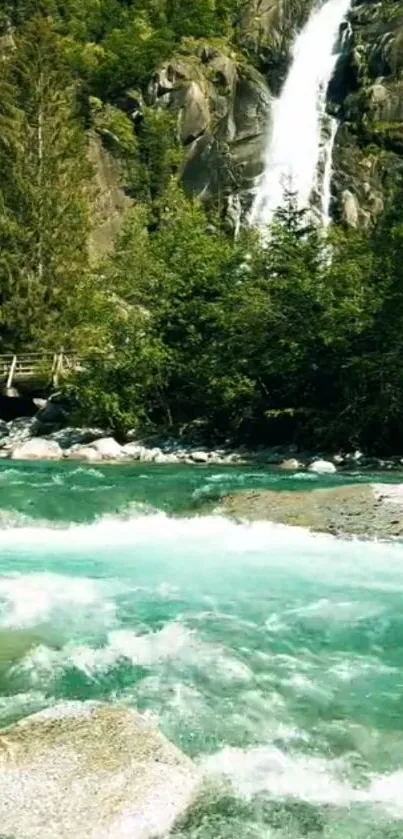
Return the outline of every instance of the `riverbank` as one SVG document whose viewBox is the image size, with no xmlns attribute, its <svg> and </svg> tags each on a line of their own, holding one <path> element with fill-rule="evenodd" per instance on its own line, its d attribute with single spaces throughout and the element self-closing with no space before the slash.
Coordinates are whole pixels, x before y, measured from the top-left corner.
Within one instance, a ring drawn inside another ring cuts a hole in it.
<svg viewBox="0 0 403 839">
<path fill-rule="evenodd" d="M 224 444 L 213 446 L 201 438 L 183 440 L 156 434 L 145 437 L 134 430 L 128 433 L 124 439 L 119 441 L 111 435 L 110 431 L 102 428 L 65 426 L 49 422 L 41 410 L 35 417 L 23 417 L 7 422 L 0 419 L 0 458 L 16 460 L 66 460 L 93 463 L 114 463 L 135 462 L 174 465 L 181 464 L 218 466 L 222 465 L 276 467 L 285 472 L 292 473 L 310 471 L 319 475 L 327 475 L 353 470 L 383 472 L 403 471 L 403 458 L 401 454 L 387 457 L 378 457 L 358 451 L 319 452 L 300 450 L 295 444 L 267 446 L 256 446 L 236 445 L 227 440 Z"/>
<path fill-rule="evenodd" d="M 322 488 L 309 491 L 278 492 L 269 490 L 248 492 L 229 495 L 222 504 L 222 511 L 234 518 L 250 521 L 265 520 L 277 523 L 307 528 L 315 531 L 340 536 L 352 536 L 375 539 L 403 539 L 403 484 L 356 484 L 354 485 L 331 488 Z"/>
</svg>

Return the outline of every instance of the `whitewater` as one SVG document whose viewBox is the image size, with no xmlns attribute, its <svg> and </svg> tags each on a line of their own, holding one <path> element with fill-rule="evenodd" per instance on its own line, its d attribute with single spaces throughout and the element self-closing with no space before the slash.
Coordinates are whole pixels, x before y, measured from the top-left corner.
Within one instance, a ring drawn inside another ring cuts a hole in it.
<svg viewBox="0 0 403 839">
<path fill-rule="evenodd" d="M 296 38 L 293 48 L 291 66 L 282 91 L 278 99 L 273 102 L 266 150 L 264 171 L 257 189 L 250 216 L 250 223 L 255 226 L 265 228 L 272 220 L 274 213 L 283 203 L 286 189 L 296 194 L 298 207 L 302 209 L 310 206 L 312 199 L 316 199 L 324 224 L 328 223 L 331 194 L 332 156 L 337 126 L 326 114 L 327 90 L 335 69 L 341 46 L 340 27 L 351 6 L 351 0 L 328 0 L 314 8 L 305 26 Z"/>
<path fill-rule="evenodd" d="M 84 703 L 93 700 L 139 709 L 154 717 L 163 732 L 197 763 L 207 783 L 205 799 L 173 835 L 178 839 L 318 839 L 396 839 L 403 830 L 403 716 L 402 701 L 403 585 L 403 545 L 345 540 L 267 522 L 233 522 L 219 514 L 220 495 L 252 488 L 301 489 L 304 478 L 268 470 L 133 466 L 87 468 L 61 464 L 0 464 L 0 726 L 66 700 Z M 323 483 L 305 478 L 308 492 Z M 327 484 L 349 479 L 331 476 Z"/>
</svg>

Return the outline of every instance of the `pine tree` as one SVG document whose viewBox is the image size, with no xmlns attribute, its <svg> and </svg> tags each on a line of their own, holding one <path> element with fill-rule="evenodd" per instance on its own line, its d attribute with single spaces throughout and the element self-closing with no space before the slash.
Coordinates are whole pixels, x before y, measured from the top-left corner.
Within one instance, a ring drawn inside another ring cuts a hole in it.
<svg viewBox="0 0 403 839">
<path fill-rule="evenodd" d="M 63 322 L 68 322 L 68 310 L 86 271 L 88 262 L 87 244 L 89 223 L 89 187 L 91 172 L 86 155 L 85 134 L 76 117 L 75 108 L 76 96 L 70 73 L 64 59 L 62 44 L 48 19 L 35 16 L 16 39 L 16 49 L 1 66 L 1 86 L 5 93 L 0 109 L 0 140 L 2 148 L 0 195 L 0 243 L 2 256 L 0 267 L 1 334 L 3 346 L 15 347 L 39 342 L 44 345 L 69 339 L 63 328 Z"/>
</svg>

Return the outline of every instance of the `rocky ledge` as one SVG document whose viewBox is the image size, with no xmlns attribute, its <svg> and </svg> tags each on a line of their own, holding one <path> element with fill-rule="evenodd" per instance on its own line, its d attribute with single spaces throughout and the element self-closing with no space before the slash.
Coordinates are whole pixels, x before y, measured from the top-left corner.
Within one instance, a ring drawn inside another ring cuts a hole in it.
<svg viewBox="0 0 403 839">
<path fill-rule="evenodd" d="M 267 520 L 277 523 L 303 527 L 319 532 L 340 536 L 356 536 L 362 538 L 403 539 L 403 485 L 391 484 L 356 484 L 348 486 L 299 492 L 265 491 L 240 493 L 229 496 L 223 501 L 223 512 L 239 519 L 255 520 Z"/>
</svg>

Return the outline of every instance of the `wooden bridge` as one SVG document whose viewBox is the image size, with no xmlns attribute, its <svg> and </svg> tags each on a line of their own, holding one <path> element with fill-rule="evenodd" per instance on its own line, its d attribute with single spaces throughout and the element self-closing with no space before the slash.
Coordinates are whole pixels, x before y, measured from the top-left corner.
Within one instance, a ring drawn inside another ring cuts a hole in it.
<svg viewBox="0 0 403 839">
<path fill-rule="evenodd" d="M 0 356 L 0 385 L 3 385 L 3 392 L 12 395 L 13 388 L 19 385 L 26 386 L 32 384 L 57 387 L 62 377 L 71 372 L 83 369 L 78 357 L 60 351 L 56 353 L 5 354 Z"/>
</svg>

